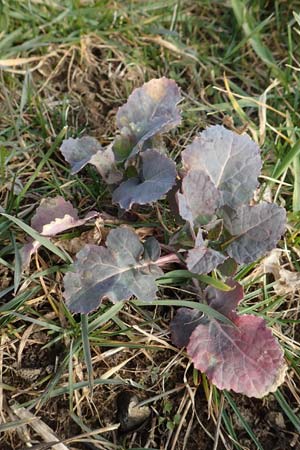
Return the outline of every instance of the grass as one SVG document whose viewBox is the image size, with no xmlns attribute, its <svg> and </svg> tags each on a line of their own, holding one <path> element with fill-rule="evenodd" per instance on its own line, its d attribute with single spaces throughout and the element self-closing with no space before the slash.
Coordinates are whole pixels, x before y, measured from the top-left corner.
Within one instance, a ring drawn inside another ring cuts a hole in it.
<svg viewBox="0 0 300 450">
<path fill-rule="evenodd" d="M 82 214 L 92 209 L 113 213 L 107 190 L 91 168 L 73 177 L 57 150 L 64 137 L 92 134 L 104 144 L 111 142 L 115 131 L 115 113 L 133 89 L 146 80 L 164 75 L 176 80 L 183 92 L 183 124 L 166 143 L 175 159 L 195 133 L 208 124 L 223 123 L 233 129 L 246 130 L 261 145 L 264 163 L 261 196 L 271 196 L 288 210 L 288 228 L 282 243 L 284 268 L 299 270 L 300 159 L 299 32 L 299 1 L 276 0 L 272 2 L 234 0 L 230 2 L 170 0 L 162 2 L 95 0 L 30 1 L 4 0 L 0 3 L 0 97 L 0 205 L 5 213 L 0 220 L 0 320 L 1 332 L 0 355 L 0 443 L 3 450 L 24 448 L 29 436 L 34 444 L 43 441 L 26 420 L 11 410 L 11 400 L 23 405 L 47 424 L 68 448 L 130 449 L 137 448 L 194 449 L 255 449 L 284 448 L 292 442 L 295 449 L 299 443 L 299 292 L 279 296 L 274 293 L 274 281 L 258 274 L 259 264 L 239 268 L 238 278 L 245 285 L 246 299 L 240 310 L 264 317 L 284 348 L 289 370 L 286 382 L 277 393 L 259 401 L 227 393 L 223 396 L 192 368 L 187 357 L 170 344 L 168 323 L 180 298 L 188 302 L 194 299 L 185 285 L 172 273 L 161 286 L 164 305 L 142 306 L 139 302 L 123 305 L 104 305 L 82 322 L 68 312 L 62 301 L 62 278 L 74 253 L 71 246 L 80 236 L 75 232 L 61 236 L 62 249 L 47 238 L 27 273 L 21 271 L 19 253 L 21 246 L 34 231 L 30 227 L 30 218 L 42 198 L 64 195 Z M 142 431 L 116 440 L 114 402 L 125 387 L 132 389 L 154 409 L 150 432 Z M 166 230 L 175 231 L 163 204 L 148 216 L 143 237 L 159 231 L 162 221 Z M 44 359 L 51 359 L 52 372 L 41 371 L 37 379 L 26 382 L 13 371 Z M 95 235 L 94 227 L 85 226 L 83 240 Z M 112 221 L 99 226 L 103 235 L 115 225 Z"/>
</svg>

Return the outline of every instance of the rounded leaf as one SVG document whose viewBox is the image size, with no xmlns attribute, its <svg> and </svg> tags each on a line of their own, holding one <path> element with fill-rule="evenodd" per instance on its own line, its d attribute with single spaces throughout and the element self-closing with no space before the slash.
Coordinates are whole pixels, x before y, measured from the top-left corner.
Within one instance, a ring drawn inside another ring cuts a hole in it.
<svg viewBox="0 0 300 450">
<path fill-rule="evenodd" d="M 211 286 L 208 286 L 205 290 L 206 300 L 209 306 L 216 310 L 222 314 L 229 318 L 236 316 L 236 309 L 239 303 L 243 300 L 244 294 L 243 286 L 236 281 L 230 278 L 226 280 L 226 284 L 233 289 L 229 291 L 222 291 Z"/>
<path fill-rule="evenodd" d="M 199 324 L 192 334 L 187 349 L 188 353 L 192 359 L 195 367 L 206 374 L 210 381 L 220 389 L 232 390 L 250 397 L 260 398 L 276 390 L 284 380 L 286 371 L 286 366 L 281 348 L 262 318 L 251 315 L 236 316 L 233 321 L 235 326 L 228 325 L 211 319 L 207 324 Z"/>
<path fill-rule="evenodd" d="M 115 157 L 112 149 L 112 145 L 103 148 L 99 142 L 94 138 L 89 136 L 85 136 L 81 138 L 69 138 L 64 140 L 60 148 L 60 150 L 66 160 L 71 166 L 71 173 L 74 174 L 79 172 L 87 163 L 94 165 L 100 174 L 107 183 L 110 184 L 118 183 L 122 178 L 122 173 L 117 168 L 115 162 Z"/>
<path fill-rule="evenodd" d="M 141 300 L 150 302 L 156 297 L 157 287 L 155 280 L 162 275 L 162 271 L 152 260 L 141 258 L 144 249 L 137 236 L 134 232 L 126 228 L 117 228 L 109 233 L 106 243 L 108 247 L 91 245 L 87 245 L 77 254 L 75 263 L 71 267 L 72 272 L 68 272 L 64 278 L 64 295 L 67 306 L 73 312 L 86 314 L 96 309 L 104 297 L 114 302 L 126 300 L 133 296 Z"/>
<path fill-rule="evenodd" d="M 220 193 L 208 175 L 203 170 L 190 170 L 183 179 L 182 184 L 182 193 L 177 193 L 179 212 L 182 218 L 188 221 L 193 225 L 202 216 L 212 216 L 220 203 Z"/>
<path fill-rule="evenodd" d="M 142 153 L 141 157 L 142 161 L 142 174 L 141 178 L 135 177 L 123 182 L 113 193 L 112 199 L 114 203 L 118 203 L 120 207 L 126 210 L 130 209 L 133 204 L 138 204 L 142 205 L 154 202 L 159 199 L 170 190 L 175 183 L 176 177 L 176 165 L 172 160 L 155 150 L 150 149 Z"/>
<path fill-rule="evenodd" d="M 173 344 L 178 347 L 184 347 L 188 345 L 190 337 L 192 333 L 195 329 L 201 322 L 205 321 L 204 316 L 202 312 L 196 309 L 184 308 L 179 308 L 177 311 L 175 316 L 170 325 L 171 331 L 171 339 Z"/>
<path fill-rule="evenodd" d="M 143 85 L 142 87 L 135 89 L 129 97 L 127 103 L 119 108 L 117 115 L 117 126 L 121 132 L 114 147 L 115 151 L 123 158 L 127 156 L 132 156 L 142 150 L 144 143 L 155 135 L 168 131 L 181 123 L 181 115 L 176 105 L 181 99 L 180 91 L 175 81 L 163 77 L 159 79 L 153 79 Z M 127 155 L 123 154 L 126 149 Z"/>
<path fill-rule="evenodd" d="M 84 219 L 79 219 L 77 209 L 73 207 L 71 203 L 60 196 L 52 198 L 47 198 L 42 200 L 40 205 L 36 210 L 32 218 L 31 223 L 32 228 L 38 231 L 41 235 L 51 237 L 56 235 L 71 228 L 77 227 L 82 225 L 92 218 L 98 215 L 98 212 L 92 211 L 86 215 Z M 32 240 L 24 245 L 21 250 L 22 267 L 25 268 L 30 264 L 31 256 L 37 251 L 41 244 L 37 241 Z"/>
<path fill-rule="evenodd" d="M 188 251 L 188 256 L 186 260 L 188 270 L 194 273 L 199 274 L 207 274 L 216 268 L 219 264 L 223 263 L 227 258 L 219 252 L 215 250 L 204 245 L 204 246 L 195 248 Z"/>
<path fill-rule="evenodd" d="M 277 243 L 285 231 L 286 215 L 285 209 L 274 204 L 264 203 L 253 206 L 243 205 L 234 211 L 230 209 L 224 209 L 224 226 L 235 239 L 226 247 L 227 254 L 240 264 L 245 263 L 250 263 L 265 255 L 269 251 L 276 247 Z"/>
<path fill-rule="evenodd" d="M 215 125 L 208 128 L 201 133 L 182 153 L 182 157 L 184 168 L 188 170 L 202 170 L 206 172 L 219 191 L 220 189 L 222 203 L 233 208 L 247 202 L 251 199 L 258 184 L 258 178 L 262 164 L 260 154 L 260 150 L 256 143 L 246 134 L 240 135 L 219 125 Z"/>
</svg>

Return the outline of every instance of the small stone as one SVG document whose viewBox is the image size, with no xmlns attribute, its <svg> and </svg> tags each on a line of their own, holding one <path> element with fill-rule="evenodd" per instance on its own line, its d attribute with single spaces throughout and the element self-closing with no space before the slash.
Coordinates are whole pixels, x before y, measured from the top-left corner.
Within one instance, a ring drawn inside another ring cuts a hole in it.
<svg viewBox="0 0 300 450">
<path fill-rule="evenodd" d="M 140 428 L 144 426 L 150 417 L 151 411 L 148 406 L 139 406 L 140 401 L 138 397 L 131 392 L 127 391 L 118 395 L 117 402 L 117 420 L 120 424 L 119 431 L 127 433 L 125 432 L 135 431 Z"/>
<path fill-rule="evenodd" d="M 282 429 L 286 429 L 286 427 L 283 414 L 280 412 L 272 411 L 267 414 L 267 419 L 271 426 L 275 426 Z"/>
</svg>

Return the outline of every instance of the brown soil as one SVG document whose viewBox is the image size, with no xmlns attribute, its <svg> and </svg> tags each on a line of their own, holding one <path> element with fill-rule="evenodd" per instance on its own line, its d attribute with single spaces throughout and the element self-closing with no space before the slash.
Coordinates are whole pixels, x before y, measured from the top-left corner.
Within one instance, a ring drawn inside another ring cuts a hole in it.
<svg viewBox="0 0 300 450">
<path fill-rule="evenodd" d="M 198 419 L 212 436 L 215 432 L 215 423 L 213 419 L 208 419 L 208 406 L 205 394 L 200 384 L 195 397 L 195 405 L 198 418 L 192 416 L 193 407 L 189 409 L 175 444 L 175 435 L 172 428 L 176 431 L 176 414 L 181 410 L 181 416 L 190 399 L 187 390 L 183 389 L 151 404 L 151 420 L 140 430 L 126 434 L 111 432 L 100 435 L 110 442 L 121 445 L 123 449 L 136 447 L 145 448 L 146 443 L 151 448 L 163 449 L 174 442 L 174 450 L 182 450 L 185 441 L 187 450 L 211 450 L 213 443 L 198 423 Z M 77 391 L 80 398 L 80 406 L 74 412 L 90 430 L 94 430 L 116 424 L 117 397 L 121 392 L 128 391 L 135 393 L 142 400 L 182 385 L 186 359 L 169 373 L 167 371 L 162 379 L 161 374 L 174 357 L 174 351 L 165 349 L 151 352 L 151 362 L 143 353 L 134 351 L 138 355 L 117 372 L 121 380 L 131 380 L 144 386 L 145 390 L 138 389 L 128 386 L 95 386 L 92 399 L 85 390 Z M 41 331 L 32 334 L 23 351 L 20 370 L 11 366 L 4 373 L 3 381 L 15 389 L 10 399 L 6 393 L 7 411 L 11 402 L 25 403 L 38 400 L 45 390 L 50 378 L 54 376 L 56 368 L 61 362 L 64 348 L 56 347 L 55 351 L 43 348 L 48 341 L 47 335 Z M 275 399 L 270 395 L 264 400 L 248 399 L 242 395 L 232 395 L 240 411 L 260 441 L 264 450 L 299 449 L 299 443 L 290 423 L 283 415 Z M 83 432 L 70 416 L 68 396 L 63 395 L 49 399 L 38 408 L 30 409 L 45 423 L 50 427 L 58 438 L 63 440 L 77 436 Z M 130 351 L 121 351 L 94 365 L 94 377 L 98 378 L 110 368 L 120 364 L 134 353 Z M 26 433 L 11 431 L 1 438 L 1 450 L 18 450 L 25 449 Z M 255 450 L 256 446 L 251 440 L 236 416 L 226 407 L 226 412 L 231 421 L 241 448 Z M 32 443 L 42 443 L 42 439 L 28 428 L 27 429 Z M 69 449 L 90 449 L 85 444 L 71 443 Z M 19 348 L 17 344 L 14 352 L 10 350 L 10 361 L 16 361 Z M 226 446 L 224 446 L 220 437 L 218 449 L 232 448 L 226 436 Z M 193 391 L 192 370 L 188 371 L 188 381 Z M 62 377 L 65 382 L 68 378 L 67 370 Z M 221 431 L 222 435 L 227 436 L 222 426 Z M 80 366 L 86 378 L 84 367 Z"/>
</svg>

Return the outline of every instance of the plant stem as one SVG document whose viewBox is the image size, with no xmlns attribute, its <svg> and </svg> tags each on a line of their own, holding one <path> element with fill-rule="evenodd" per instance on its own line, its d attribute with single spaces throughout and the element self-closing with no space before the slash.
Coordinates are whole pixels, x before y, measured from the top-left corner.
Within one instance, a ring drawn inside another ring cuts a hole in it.
<svg viewBox="0 0 300 450">
<path fill-rule="evenodd" d="M 166 255 L 159 258 L 156 262 L 157 265 L 161 267 L 163 267 L 168 264 L 175 263 L 181 263 L 181 261 L 178 256 L 174 253 L 171 254 L 167 255 Z"/>
</svg>

